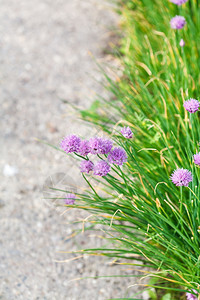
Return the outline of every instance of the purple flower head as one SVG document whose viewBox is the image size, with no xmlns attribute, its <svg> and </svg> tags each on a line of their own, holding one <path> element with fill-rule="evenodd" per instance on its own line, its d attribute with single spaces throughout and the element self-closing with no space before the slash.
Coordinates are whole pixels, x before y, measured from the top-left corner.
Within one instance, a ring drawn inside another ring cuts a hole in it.
<svg viewBox="0 0 200 300">
<path fill-rule="evenodd" d="M 185 186 L 187 187 L 192 180 L 193 179 L 192 174 L 189 170 L 181 168 L 182 169 L 178 168 L 180 169 L 176 169 L 172 174 L 170 178 L 172 181 L 176 186 Z"/>
<path fill-rule="evenodd" d="M 187 300 L 197 300 L 197 297 L 196 296 L 192 294 L 187 292 L 186 295 Z M 198 293 L 194 290 L 192 291 L 196 294 Z"/>
<path fill-rule="evenodd" d="M 121 130 L 122 135 L 126 138 L 129 139 L 131 139 L 133 135 L 133 133 L 129 127 L 123 127 Z"/>
<path fill-rule="evenodd" d="M 62 140 L 60 145 L 61 149 L 63 149 L 66 153 L 77 152 L 78 152 L 80 146 L 81 140 L 80 138 L 75 135 L 70 135 L 68 136 L 67 136 Z"/>
<path fill-rule="evenodd" d="M 111 169 L 109 165 L 106 161 L 102 160 L 98 162 L 97 163 L 94 167 L 93 172 L 94 170 L 93 174 L 96 175 L 101 176 L 105 176 L 109 173 Z"/>
<path fill-rule="evenodd" d="M 172 30 L 173 29 L 182 29 L 186 23 L 185 18 L 182 16 L 177 16 L 179 15 L 175 16 L 176 17 L 172 18 L 170 22 Z"/>
<path fill-rule="evenodd" d="M 184 106 L 185 109 L 191 113 L 194 113 L 198 111 L 200 103 L 198 100 L 191 98 L 189 100 L 185 101 L 183 106 Z"/>
<path fill-rule="evenodd" d="M 99 146 L 99 153 L 102 154 L 107 154 L 111 151 L 113 144 L 111 140 L 107 139 L 100 139 Z"/>
<path fill-rule="evenodd" d="M 89 141 L 90 153 L 93 154 L 99 154 L 100 152 L 101 138 L 95 137 L 91 138 Z"/>
<path fill-rule="evenodd" d="M 112 141 L 108 139 L 104 139 L 99 137 L 93 137 L 95 138 L 91 138 L 89 141 L 90 152 L 93 154 L 108 154 L 110 152 L 113 145 Z"/>
<path fill-rule="evenodd" d="M 169 1 L 179 6 L 187 2 L 189 0 L 171 0 Z"/>
<path fill-rule="evenodd" d="M 93 162 L 89 160 L 85 160 L 81 162 L 80 169 L 82 173 L 88 173 L 93 170 L 93 166 L 94 166 Z"/>
<path fill-rule="evenodd" d="M 127 157 L 126 153 L 124 149 L 120 147 L 115 147 L 110 153 L 108 156 L 108 159 L 109 163 L 120 165 L 122 165 L 127 161 Z"/>
<path fill-rule="evenodd" d="M 183 39 L 181 39 L 179 45 L 182 47 L 186 46 L 185 45 L 185 43 Z"/>
<path fill-rule="evenodd" d="M 200 166 L 200 152 L 197 154 L 193 155 L 194 159 L 194 162 L 195 164 Z"/>
<path fill-rule="evenodd" d="M 63 200 L 65 200 L 65 204 L 68 205 L 73 205 L 75 202 L 76 195 L 72 193 L 68 193 L 67 195 L 66 193 L 66 198 Z"/>
<path fill-rule="evenodd" d="M 80 143 L 80 144 L 78 152 L 80 155 L 85 156 L 90 153 L 90 150 L 89 141 L 85 140 L 82 140 Z"/>
</svg>

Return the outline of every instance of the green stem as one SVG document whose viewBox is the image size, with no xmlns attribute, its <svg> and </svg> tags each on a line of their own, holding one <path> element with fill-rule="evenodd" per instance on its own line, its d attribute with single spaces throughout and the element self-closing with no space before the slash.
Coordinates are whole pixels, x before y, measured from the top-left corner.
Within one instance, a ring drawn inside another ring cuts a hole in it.
<svg viewBox="0 0 200 300">
<path fill-rule="evenodd" d="M 75 152 L 74 153 L 75 155 L 85 160 L 89 160 L 89 158 L 87 157 L 82 156 L 78 154 Z"/>
<path fill-rule="evenodd" d="M 190 114 L 190 122 L 191 126 L 192 138 L 192 143 L 193 141 L 192 146 L 192 152 L 194 152 L 194 146 L 196 142 L 195 139 L 194 135 L 194 131 L 193 116 L 191 112 Z"/>
<path fill-rule="evenodd" d="M 181 223 L 181 229 L 183 225 L 182 220 L 182 216 L 183 218 L 182 214 L 183 202 L 183 196 L 182 185 L 180 188 L 180 201 L 181 201 L 180 205 L 180 209 Z"/>
<path fill-rule="evenodd" d="M 95 190 L 87 179 L 83 173 L 82 174 L 82 175 L 85 180 L 90 187 L 98 198 L 101 199 L 98 194 L 97 194 Z"/>
</svg>

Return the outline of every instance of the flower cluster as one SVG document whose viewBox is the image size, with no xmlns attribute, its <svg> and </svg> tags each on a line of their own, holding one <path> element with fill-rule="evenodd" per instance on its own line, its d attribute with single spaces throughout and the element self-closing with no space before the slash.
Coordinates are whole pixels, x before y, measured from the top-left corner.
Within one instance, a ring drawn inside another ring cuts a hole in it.
<svg viewBox="0 0 200 300">
<path fill-rule="evenodd" d="M 116 147 L 109 153 L 108 158 L 109 163 L 114 164 L 116 164 L 120 166 L 127 161 L 127 157 L 126 153 L 124 149 L 119 147 Z"/>
<path fill-rule="evenodd" d="M 73 205 L 75 202 L 75 198 L 76 198 L 75 194 L 71 193 L 67 193 L 69 194 L 66 194 L 65 198 L 66 197 L 64 200 L 66 205 Z"/>
<path fill-rule="evenodd" d="M 133 133 L 130 128 L 131 127 L 124 127 L 121 129 L 121 133 L 125 138 L 130 139 L 132 138 L 133 134 Z"/>
<path fill-rule="evenodd" d="M 60 146 L 62 150 L 63 149 L 66 153 L 78 152 L 79 150 L 80 145 L 81 143 L 81 139 L 75 135 L 70 135 L 62 139 Z"/>
<path fill-rule="evenodd" d="M 127 156 L 125 151 L 122 147 L 117 147 L 113 148 L 113 142 L 108 139 L 98 137 L 94 137 L 88 140 L 82 140 L 75 135 L 69 135 L 62 140 L 60 145 L 61 149 L 68 153 L 75 153 L 78 155 L 83 157 L 85 159 L 81 163 L 80 168 L 80 172 L 89 174 L 92 170 L 94 175 L 102 176 L 106 176 L 110 172 L 111 168 L 110 164 L 115 164 L 121 166 L 127 161 Z M 88 154 L 99 155 L 97 156 L 102 159 L 95 164 L 88 158 Z M 128 127 L 123 130 L 124 135 L 128 138 L 132 138 L 132 132 L 129 127 Z M 105 155 L 104 159 L 98 156 L 100 155 Z"/>
<path fill-rule="evenodd" d="M 111 168 L 110 166 L 106 161 L 102 160 L 100 161 L 98 161 L 96 165 L 94 167 L 94 175 L 103 176 L 105 176 L 110 172 Z"/>
<path fill-rule="evenodd" d="M 180 169 L 176 169 L 172 174 L 170 179 L 171 179 L 173 183 L 177 186 L 185 186 L 187 187 L 192 180 L 192 174 L 189 170 L 181 168 L 182 169 L 178 168 Z"/>
<path fill-rule="evenodd" d="M 85 156 L 89 154 L 90 152 L 90 148 L 89 141 L 85 140 L 82 140 L 80 143 L 80 145 L 78 149 L 79 154 L 83 156 Z"/>
<path fill-rule="evenodd" d="M 170 22 L 172 30 L 173 29 L 178 29 L 178 30 L 183 28 L 186 23 L 185 18 L 182 16 L 176 15 L 176 16 L 172 18 Z"/>
<path fill-rule="evenodd" d="M 191 113 L 194 113 L 198 111 L 200 104 L 200 102 L 198 100 L 191 98 L 190 99 L 184 102 L 184 108 Z"/>
<path fill-rule="evenodd" d="M 103 139 L 98 137 L 94 137 L 89 140 L 89 146 L 91 155 L 92 154 L 108 154 L 110 151 L 113 145 L 112 141 L 107 139 Z"/>
<path fill-rule="evenodd" d="M 93 170 L 94 166 L 93 162 L 89 160 L 85 160 L 81 162 L 81 164 L 80 169 L 82 173 L 88 173 Z"/>
<path fill-rule="evenodd" d="M 194 162 L 195 164 L 200 166 L 200 152 L 198 153 L 194 155 L 193 156 L 194 158 Z"/>
</svg>

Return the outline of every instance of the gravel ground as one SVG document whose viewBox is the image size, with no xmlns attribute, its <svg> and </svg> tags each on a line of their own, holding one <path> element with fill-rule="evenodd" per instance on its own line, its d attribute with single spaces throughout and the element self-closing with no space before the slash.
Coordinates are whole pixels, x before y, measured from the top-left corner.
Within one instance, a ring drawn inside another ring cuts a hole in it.
<svg viewBox="0 0 200 300">
<path fill-rule="evenodd" d="M 61 100 L 87 108 L 94 98 L 96 93 L 104 93 L 99 83 L 102 79 L 90 55 L 89 51 L 100 61 L 109 59 L 102 54 L 109 40 L 111 26 L 116 26 L 118 20 L 116 16 L 102 0 L 17 0 L 0 1 L 0 61 L 2 71 L 0 75 L 1 88 L 0 92 L 1 106 L 1 135 L 0 180 L 1 184 L 0 207 L 0 299 L 7 300 L 17 299 L 84 300 L 107 299 L 111 297 L 123 297 L 128 286 L 136 282 L 132 279 L 122 279 L 118 278 L 73 280 L 80 277 L 115 274 L 132 274 L 130 270 L 123 271 L 119 266 L 111 266 L 105 258 L 91 257 L 85 256 L 77 260 L 61 263 L 60 261 L 70 259 L 69 255 L 57 252 L 87 247 L 99 243 L 97 238 L 86 233 L 73 239 L 65 238 L 71 235 L 75 228 L 81 228 L 81 225 L 70 225 L 69 222 L 82 219 L 88 215 L 73 209 L 65 213 L 48 200 L 42 198 L 48 195 L 45 187 L 52 180 L 56 186 L 69 186 L 76 190 L 77 183 L 81 186 L 82 180 L 77 169 L 77 163 L 43 144 L 37 142 L 35 138 L 47 140 L 56 145 L 64 135 L 74 132 L 86 136 L 94 134 L 95 129 L 87 126 L 77 119 L 75 112 Z M 136 290 L 131 288 L 131 292 Z"/>
</svg>

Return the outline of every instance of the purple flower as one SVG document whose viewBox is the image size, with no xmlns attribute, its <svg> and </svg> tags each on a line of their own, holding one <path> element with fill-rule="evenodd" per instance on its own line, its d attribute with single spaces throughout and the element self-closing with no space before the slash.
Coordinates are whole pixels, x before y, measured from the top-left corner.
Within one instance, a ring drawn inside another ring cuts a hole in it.
<svg viewBox="0 0 200 300">
<path fill-rule="evenodd" d="M 99 148 L 99 153 L 102 154 L 107 154 L 111 151 L 113 144 L 111 140 L 107 139 L 100 139 Z"/>
<path fill-rule="evenodd" d="M 121 130 L 122 135 L 126 138 L 128 139 L 132 138 L 133 134 L 133 133 L 129 127 L 123 127 Z"/>
<path fill-rule="evenodd" d="M 106 161 L 102 160 L 98 162 L 97 163 L 94 167 L 93 172 L 94 170 L 93 174 L 96 175 L 101 176 L 105 176 L 109 173 L 111 169 L 109 165 Z"/>
<path fill-rule="evenodd" d="M 77 152 L 78 152 L 80 146 L 81 140 L 80 138 L 75 135 L 70 135 L 68 136 L 67 136 L 62 140 L 60 145 L 61 149 L 63 149 L 66 153 Z"/>
<path fill-rule="evenodd" d="M 127 161 L 127 157 L 126 153 L 124 149 L 120 147 L 115 147 L 110 153 L 108 156 L 108 159 L 109 163 L 120 165 L 122 165 Z"/>
<path fill-rule="evenodd" d="M 200 152 L 197 154 L 193 155 L 194 159 L 194 162 L 195 164 L 200 166 Z"/>
<path fill-rule="evenodd" d="M 173 29 L 182 29 L 186 23 L 185 18 L 183 16 L 179 16 L 177 15 L 173 18 L 172 18 L 170 22 L 172 30 Z"/>
<path fill-rule="evenodd" d="M 171 0 L 169 1 L 179 6 L 187 2 L 189 0 Z"/>
<path fill-rule="evenodd" d="M 72 193 L 68 193 L 67 195 L 66 193 L 66 198 L 63 200 L 65 200 L 65 204 L 68 205 L 73 205 L 75 202 L 76 195 Z"/>
<path fill-rule="evenodd" d="M 189 170 L 181 168 L 182 169 L 178 168 L 180 169 L 175 170 L 172 174 L 170 178 L 175 185 L 178 186 L 186 186 L 186 188 L 189 184 L 189 182 L 191 182 L 193 178 L 192 179 L 192 174 Z"/>
<path fill-rule="evenodd" d="M 185 43 L 183 39 L 181 39 L 179 45 L 182 47 L 186 46 L 185 45 Z"/>
<path fill-rule="evenodd" d="M 197 297 L 194 295 L 190 293 L 186 293 L 186 296 L 187 300 L 197 300 Z M 194 290 L 192 291 L 196 294 L 198 293 Z"/>
<path fill-rule="evenodd" d="M 85 156 L 90 153 L 90 150 L 89 141 L 85 140 L 82 140 L 79 147 L 78 153 L 83 156 Z"/>
<path fill-rule="evenodd" d="M 90 152 L 93 154 L 108 154 L 110 151 L 113 145 L 112 141 L 110 140 L 97 137 L 93 137 L 95 138 L 91 138 L 89 141 Z"/>
<path fill-rule="evenodd" d="M 101 138 L 95 137 L 91 138 L 89 141 L 90 153 L 93 154 L 99 154 L 100 152 L 100 150 Z"/>
<path fill-rule="evenodd" d="M 93 166 L 94 166 L 93 162 L 89 160 L 85 160 L 81 162 L 81 167 L 80 165 L 81 172 L 86 173 L 88 173 L 93 170 Z"/>
<path fill-rule="evenodd" d="M 185 101 L 183 107 L 184 105 L 185 109 L 191 113 L 196 113 L 194 112 L 198 111 L 200 103 L 198 100 L 191 98 L 189 100 Z"/>
</svg>

